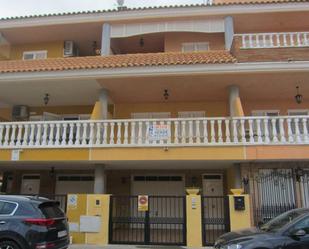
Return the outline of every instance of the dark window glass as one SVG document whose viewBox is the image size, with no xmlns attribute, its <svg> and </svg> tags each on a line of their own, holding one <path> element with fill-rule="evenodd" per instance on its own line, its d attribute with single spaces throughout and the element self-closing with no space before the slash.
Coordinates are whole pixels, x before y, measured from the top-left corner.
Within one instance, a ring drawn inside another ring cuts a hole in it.
<svg viewBox="0 0 309 249">
<path fill-rule="evenodd" d="M 172 176 L 171 179 L 171 181 L 182 181 L 182 177 L 180 176 Z"/>
<path fill-rule="evenodd" d="M 20 205 L 17 210 L 15 214 L 19 216 L 32 216 L 36 215 L 36 211 L 33 207 L 33 206 L 29 204 L 30 205 L 26 205 L 26 204 L 24 205 Z"/>
<path fill-rule="evenodd" d="M 38 175 L 25 175 L 24 174 L 23 179 L 40 179 L 40 176 Z"/>
<path fill-rule="evenodd" d="M 12 213 L 15 209 L 17 205 L 17 204 L 14 203 L 4 202 L 1 201 L 0 204 L 0 215 L 7 215 L 12 214 Z"/>
<path fill-rule="evenodd" d="M 143 176 L 135 176 L 134 179 L 134 181 L 145 181 L 145 177 Z"/>
<path fill-rule="evenodd" d="M 158 177 L 154 176 L 146 176 L 146 181 L 157 181 L 158 179 Z"/>
<path fill-rule="evenodd" d="M 168 176 L 158 176 L 158 180 L 161 181 L 170 181 L 170 177 Z"/>
<path fill-rule="evenodd" d="M 297 223 L 294 227 L 293 230 L 303 230 L 307 233 L 305 234 L 309 234 L 309 217 L 307 217 Z"/>
<path fill-rule="evenodd" d="M 222 178 L 222 176 L 220 175 L 204 175 L 203 177 L 204 179 L 213 180 L 218 180 Z"/>
<path fill-rule="evenodd" d="M 135 176 L 134 179 L 134 181 L 182 181 L 182 177 L 180 176 Z"/>
<path fill-rule="evenodd" d="M 80 178 L 82 179 L 80 180 L 85 181 L 94 181 L 94 177 L 92 176 L 85 176 Z"/>
<path fill-rule="evenodd" d="M 47 202 L 49 203 L 44 203 L 40 205 L 39 206 L 39 207 L 43 214 L 46 218 L 56 218 L 65 217 L 64 213 L 63 212 L 59 207 L 59 204 L 55 202 L 56 203 L 52 202 L 51 203 Z"/>
<path fill-rule="evenodd" d="M 94 177 L 92 176 L 59 176 L 58 179 L 58 181 L 94 181 Z"/>
</svg>

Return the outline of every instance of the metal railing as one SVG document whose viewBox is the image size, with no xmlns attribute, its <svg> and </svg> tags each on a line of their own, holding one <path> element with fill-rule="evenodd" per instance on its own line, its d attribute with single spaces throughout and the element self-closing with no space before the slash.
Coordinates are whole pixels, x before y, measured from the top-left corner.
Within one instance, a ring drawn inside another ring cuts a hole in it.
<svg viewBox="0 0 309 249">
<path fill-rule="evenodd" d="M 279 32 L 275 33 L 258 33 L 238 34 L 234 36 L 240 36 L 242 41 L 241 49 L 246 49 L 269 48 L 290 48 L 305 47 L 309 47 L 309 32 Z"/>
<path fill-rule="evenodd" d="M 272 117 L 203 118 L 173 119 L 147 119 L 84 121 L 59 121 L 37 122 L 20 122 L 0 123 L 0 149 L 39 148 L 82 148 L 105 147 L 135 147 L 206 146 L 267 145 L 288 144 L 309 144 L 309 136 L 308 132 L 309 124 L 309 116 L 278 116 Z"/>
</svg>

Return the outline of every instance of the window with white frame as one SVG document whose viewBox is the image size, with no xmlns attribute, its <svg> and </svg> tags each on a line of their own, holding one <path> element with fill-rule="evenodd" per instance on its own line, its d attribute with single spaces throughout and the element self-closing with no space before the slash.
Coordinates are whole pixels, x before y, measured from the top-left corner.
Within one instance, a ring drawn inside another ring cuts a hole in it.
<svg viewBox="0 0 309 249">
<path fill-rule="evenodd" d="M 205 117 L 205 111 L 181 111 L 183 112 L 178 112 L 178 117 L 181 118 L 193 118 L 193 120 L 194 122 L 194 118 L 200 118 Z M 190 136 L 190 126 L 189 122 L 185 122 L 185 126 L 180 126 L 179 131 L 178 129 L 179 134 L 177 134 L 181 137 L 183 133 L 183 130 L 181 129 L 185 128 L 185 135 L 187 140 Z M 196 123 L 193 122 L 193 127 L 192 128 L 193 136 L 196 137 L 197 132 L 197 128 L 199 130 L 200 134 L 202 134 L 203 124 L 202 122 Z"/>
<path fill-rule="evenodd" d="M 23 60 L 31 60 L 46 59 L 47 57 L 47 51 L 45 50 L 43 51 L 27 51 L 23 52 Z"/>
<path fill-rule="evenodd" d="M 209 43 L 207 42 L 193 42 L 189 43 L 182 43 L 182 52 L 192 52 L 205 51 L 209 50 Z"/>
<path fill-rule="evenodd" d="M 147 112 L 143 113 L 131 113 L 131 118 L 134 119 L 156 119 L 165 118 L 169 118 L 171 117 L 171 113 L 169 112 Z"/>
<path fill-rule="evenodd" d="M 256 116 L 261 117 L 265 116 L 268 117 L 274 117 L 279 116 L 279 110 L 256 110 L 252 111 L 252 116 Z M 267 121 L 268 131 L 269 137 L 272 138 L 273 136 L 273 124 L 271 120 L 270 119 Z M 260 124 L 260 128 L 262 137 L 266 136 L 265 135 L 265 124 L 264 120 L 261 120 Z M 279 119 L 277 119 L 275 123 L 275 126 L 277 134 L 279 133 Z M 257 125 L 255 121 L 253 124 L 253 127 L 255 135 L 257 134 Z"/>
<path fill-rule="evenodd" d="M 288 115 L 291 116 L 305 116 L 309 115 L 309 110 L 307 109 L 290 109 L 292 110 L 288 110 Z M 302 120 L 303 119 L 298 119 L 298 125 L 296 126 L 295 120 L 292 120 L 291 125 L 291 129 L 293 134 L 296 134 L 296 127 L 298 127 L 300 134 L 303 134 L 304 132 L 304 124 Z M 307 130 L 309 129 L 309 125 L 307 121 Z"/>
<path fill-rule="evenodd" d="M 178 112 L 178 117 L 181 118 L 196 118 L 205 117 L 205 111 L 181 111 L 183 112 Z"/>
</svg>

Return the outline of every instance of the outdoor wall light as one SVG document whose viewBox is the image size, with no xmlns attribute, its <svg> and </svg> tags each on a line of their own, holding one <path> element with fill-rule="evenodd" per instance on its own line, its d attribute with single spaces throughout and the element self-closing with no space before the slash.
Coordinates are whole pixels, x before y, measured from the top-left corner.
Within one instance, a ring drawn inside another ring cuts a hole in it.
<svg viewBox="0 0 309 249">
<path fill-rule="evenodd" d="M 143 36 L 142 38 L 141 36 L 139 43 L 140 47 L 144 47 L 145 43 Z"/>
<path fill-rule="evenodd" d="M 301 104 L 303 99 L 303 97 L 299 92 L 299 86 L 296 87 L 297 94 L 295 95 L 295 99 L 296 103 Z"/>
<path fill-rule="evenodd" d="M 48 104 L 50 99 L 50 95 L 47 93 L 46 93 L 43 99 L 46 106 Z"/>
<path fill-rule="evenodd" d="M 168 89 L 164 89 L 164 93 L 163 96 L 165 100 L 168 100 L 169 96 L 169 94 Z"/>
</svg>

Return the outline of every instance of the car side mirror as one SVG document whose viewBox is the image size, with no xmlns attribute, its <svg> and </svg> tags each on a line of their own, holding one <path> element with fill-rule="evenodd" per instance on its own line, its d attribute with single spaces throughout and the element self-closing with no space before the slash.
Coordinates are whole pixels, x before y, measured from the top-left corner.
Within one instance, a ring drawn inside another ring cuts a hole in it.
<svg viewBox="0 0 309 249">
<path fill-rule="evenodd" d="M 291 232 L 291 235 L 295 237 L 302 237 L 306 235 L 306 231 L 302 229 L 297 229 L 299 230 L 295 230 Z"/>
</svg>

